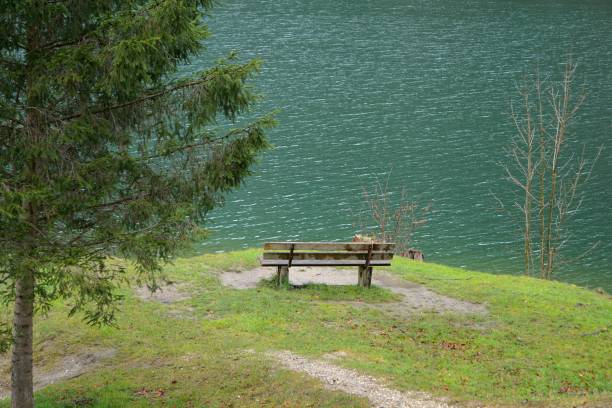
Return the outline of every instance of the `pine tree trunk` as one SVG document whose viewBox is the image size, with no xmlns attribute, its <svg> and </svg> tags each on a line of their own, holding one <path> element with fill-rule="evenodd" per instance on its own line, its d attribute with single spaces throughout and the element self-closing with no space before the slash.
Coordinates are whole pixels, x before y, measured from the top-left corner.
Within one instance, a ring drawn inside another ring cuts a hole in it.
<svg viewBox="0 0 612 408">
<path fill-rule="evenodd" d="M 34 407 L 33 394 L 33 350 L 32 345 L 33 335 L 34 289 L 34 270 L 26 267 L 21 271 L 15 284 L 15 295 L 13 331 L 12 369 L 11 386 L 12 408 L 30 408 Z M 26 118 L 26 133 L 29 143 L 36 147 L 41 139 L 43 133 L 41 129 L 44 122 L 41 112 L 45 110 L 34 108 L 40 105 L 40 99 L 35 88 L 38 73 L 31 68 L 32 61 L 36 56 L 39 50 L 40 38 L 39 27 L 35 24 L 30 24 L 27 29 L 26 64 L 26 77 L 25 81 L 26 95 L 26 102 L 29 107 Z M 33 156 L 27 162 L 27 183 L 34 186 L 37 179 L 39 168 L 39 157 Z M 31 202 L 25 202 L 24 207 L 28 215 L 28 223 L 32 228 L 32 233 L 36 234 L 37 213 L 35 205 Z"/>
<path fill-rule="evenodd" d="M 34 281 L 34 276 L 32 270 L 27 270 L 16 283 L 15 289 L 16 295 L 14 310 L 13 332 L 14 340 L 12 354 L 12 408 L 31 408 L 34 406 L 33 397 L 33 351 L 32 347 L 33 331 Z"/>
</svg>

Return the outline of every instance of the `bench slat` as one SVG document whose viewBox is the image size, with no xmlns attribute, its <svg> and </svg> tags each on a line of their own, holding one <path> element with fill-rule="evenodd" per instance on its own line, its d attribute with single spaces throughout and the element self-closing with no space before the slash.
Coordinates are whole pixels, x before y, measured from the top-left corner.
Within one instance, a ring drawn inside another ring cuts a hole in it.
<svg viewBox="0 0 612 408">
<path fill-rule="evenodd" d="M 350 252 L 361 251 L 367 251 L 371 244 L 367 242 L 269 242 L 264 244 L 264 250 L 290 250 L 293 244 L 294 250 L 309 250 L 344 251 Z M 372 243 L 372 251 L 393 251 L 395 247 L 395 243 Z"/>
<path fill-rule="evenodd" d="M 368 252 L 294 252 L 291 258 L 295 261 L 300 260 L 363 260 L 367 259 Z M 291 252 L 264 252 L 263 259 L 270 260 L 288 260 L 291 256 Z M 372 252 L 372 260 L 389 260 L 393 258 L 393 252 Z"/>
<path fill-rule="evenodd" d="M 366 260 L 296 260 L 294 259 L 292 263 L 292 267 L 303 266 L 363 266 L 366 264 Z M 288 266 L 288 260 L 277 260 L 261 259 L 261 266 Z M 373 260 L 369 263 L 371 267 L 376 266 L 387 266 L 391 265 L 391 260 Z"/>
</svg>

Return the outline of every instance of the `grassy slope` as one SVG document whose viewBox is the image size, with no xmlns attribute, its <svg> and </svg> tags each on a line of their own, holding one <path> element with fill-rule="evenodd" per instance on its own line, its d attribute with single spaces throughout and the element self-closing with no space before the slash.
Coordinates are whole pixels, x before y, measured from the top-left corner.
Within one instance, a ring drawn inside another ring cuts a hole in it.
<svg viewBox="0 0 612 408">
<path fill-rule="evenodd" d="M 306 290 L 276 290 L 268 287 L 239 291 L 221 287 L 214 275 L 215 271 L 257 266 L 258 250 L 181 259 L 166 270 L 170 279 L 189 283 L 194 298 L 172 305 L 139 301 L 127 290 L 118 328 L 89 328 L 76 319 L 67 320 L 61 304 L 46 318 L 38 319 L 35 337 L 37 356 L 49 368 L 67 354 L 90 348 L 117 348 L 118 355 L 93 372 L 39 391 L 36 396 L 39 407 L 88 406 L 314 406 L 367 406 L 367 401 L 323 389 L 319 383 L 302 375 L 280 370 L 261 356 L 243 350 L 287 349 L 303 355 L 317 357 L 327 352 L 344 351 L 348 355 L 337 363 L 380 377 L 397 388 L 424 391 L 462 401 L 484 401 L 492 405 L 519 405 L 528 401 L 536 405 L 570 406 L 585 402 L 594 407 L 612 404 L 610 352 L 612 345 L 609 331 L 597 332 L 611 324 L 612 304 L 609 298 L 571 285 L 510 276 L 499 276 L 397 259 L 389 271 L 406 279 L 421 282 L 437 292 L 486 304 L 491 312 L 487 317 L 426 313 L 406 319 L 393 318 L 376 309 L 333 300 L 390 301 L 394 297 L 382 289 L 368 292 L 361 289 L 312 287 Z M 170 318 L 168 311 L 182 311 L 184 318 Z"/>
</svg>

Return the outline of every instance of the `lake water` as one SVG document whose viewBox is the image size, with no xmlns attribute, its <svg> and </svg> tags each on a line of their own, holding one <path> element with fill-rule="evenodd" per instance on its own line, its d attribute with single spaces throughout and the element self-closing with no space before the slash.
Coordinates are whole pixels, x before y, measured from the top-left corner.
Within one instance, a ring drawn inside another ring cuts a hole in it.
<svg viewBox="0 0 612 408">
<path fill-rule="evenodd" d="M 428 261 L 502 273 L 520 273 L 522 267 L 520 230 L 503 214 L 497 211 L 492 192 L 506 198 L 509 187 L 497 163 L 505 159 L 504 149 L 514 131 L 509 114 L 510 100 L 517 96 L 516 85 L 525 71 L 559 72 L 568 51 L 578 63 L 578 80 L 588 88 L 588 98 L 575 125 L 576 137 L 590 149 L 603 144 L 607 147 L 594 169 L 594 175 L 587 188 L 587 199 L 572 225 L 575 238 L 565 255 L 571 259 L 598 241 L 600 245 L 577 263 L 565 265 L 556 277 L 565 281 L 612 291 L 611 253 L 612 249 L 612 1 L 375 0 L 251 0 L 225 0 L 215 10 L 210 23 L 214 36 L 198 67 L 237 49 L 243 59 L 258 57 L 266 62 L 255 83 L 266 99 L 258 108 L 262 113 L 280 107 L 279 126 L 269 133 L 275 148 L 265 154 L 242 189 L 229 196 L 225 207 L 211 213 L 208 226 L 214 233 L 199 249 L 207 252 L 259 246 L 267 240 L 350 240 L 356 229 L 354 225 L 363 189 L 392 169 L 391 190 L 398 193 L 405 186 L 420 203 L 433 205 L 426 224 L 414 237 L 414 246 L 423 250 Z"/>
</svg>

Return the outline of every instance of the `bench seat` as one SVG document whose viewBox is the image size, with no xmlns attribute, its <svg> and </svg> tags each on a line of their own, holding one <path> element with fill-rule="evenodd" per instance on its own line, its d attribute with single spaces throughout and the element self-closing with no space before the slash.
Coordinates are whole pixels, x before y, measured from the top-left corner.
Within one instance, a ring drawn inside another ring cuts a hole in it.
<svg viewBox="0 0 612 408">
<path fill-rule="evenodd" d="M 316 266 L 366 266 L 366 260 L 293 260 L 291 264 L 292 267 L 305 266 L 303 267 Z M 272 259 L 274 260 L 261 259 L 261 266 L 289 266 L 289 260 L 280 260 Z M 391 261 L 389 260 L 371 260 L 369 266 L 391 266 Z"/>
<path fill-rule="evenodd" d="M 358 267 L 358 285 L 368 287 L 371 283 L 372 270 L 373 266 L 391 266 L 395 244 L 386 242 L 270 242 L 264 244 L 264 251 L 261 260 L 261 265 L 265 267 L 278 267 L 277 280 L 278 284 L 288 283 L 289 267 L 312 267 L 327 266 L 334 267 L 349 266 Z"/>
</svg>

